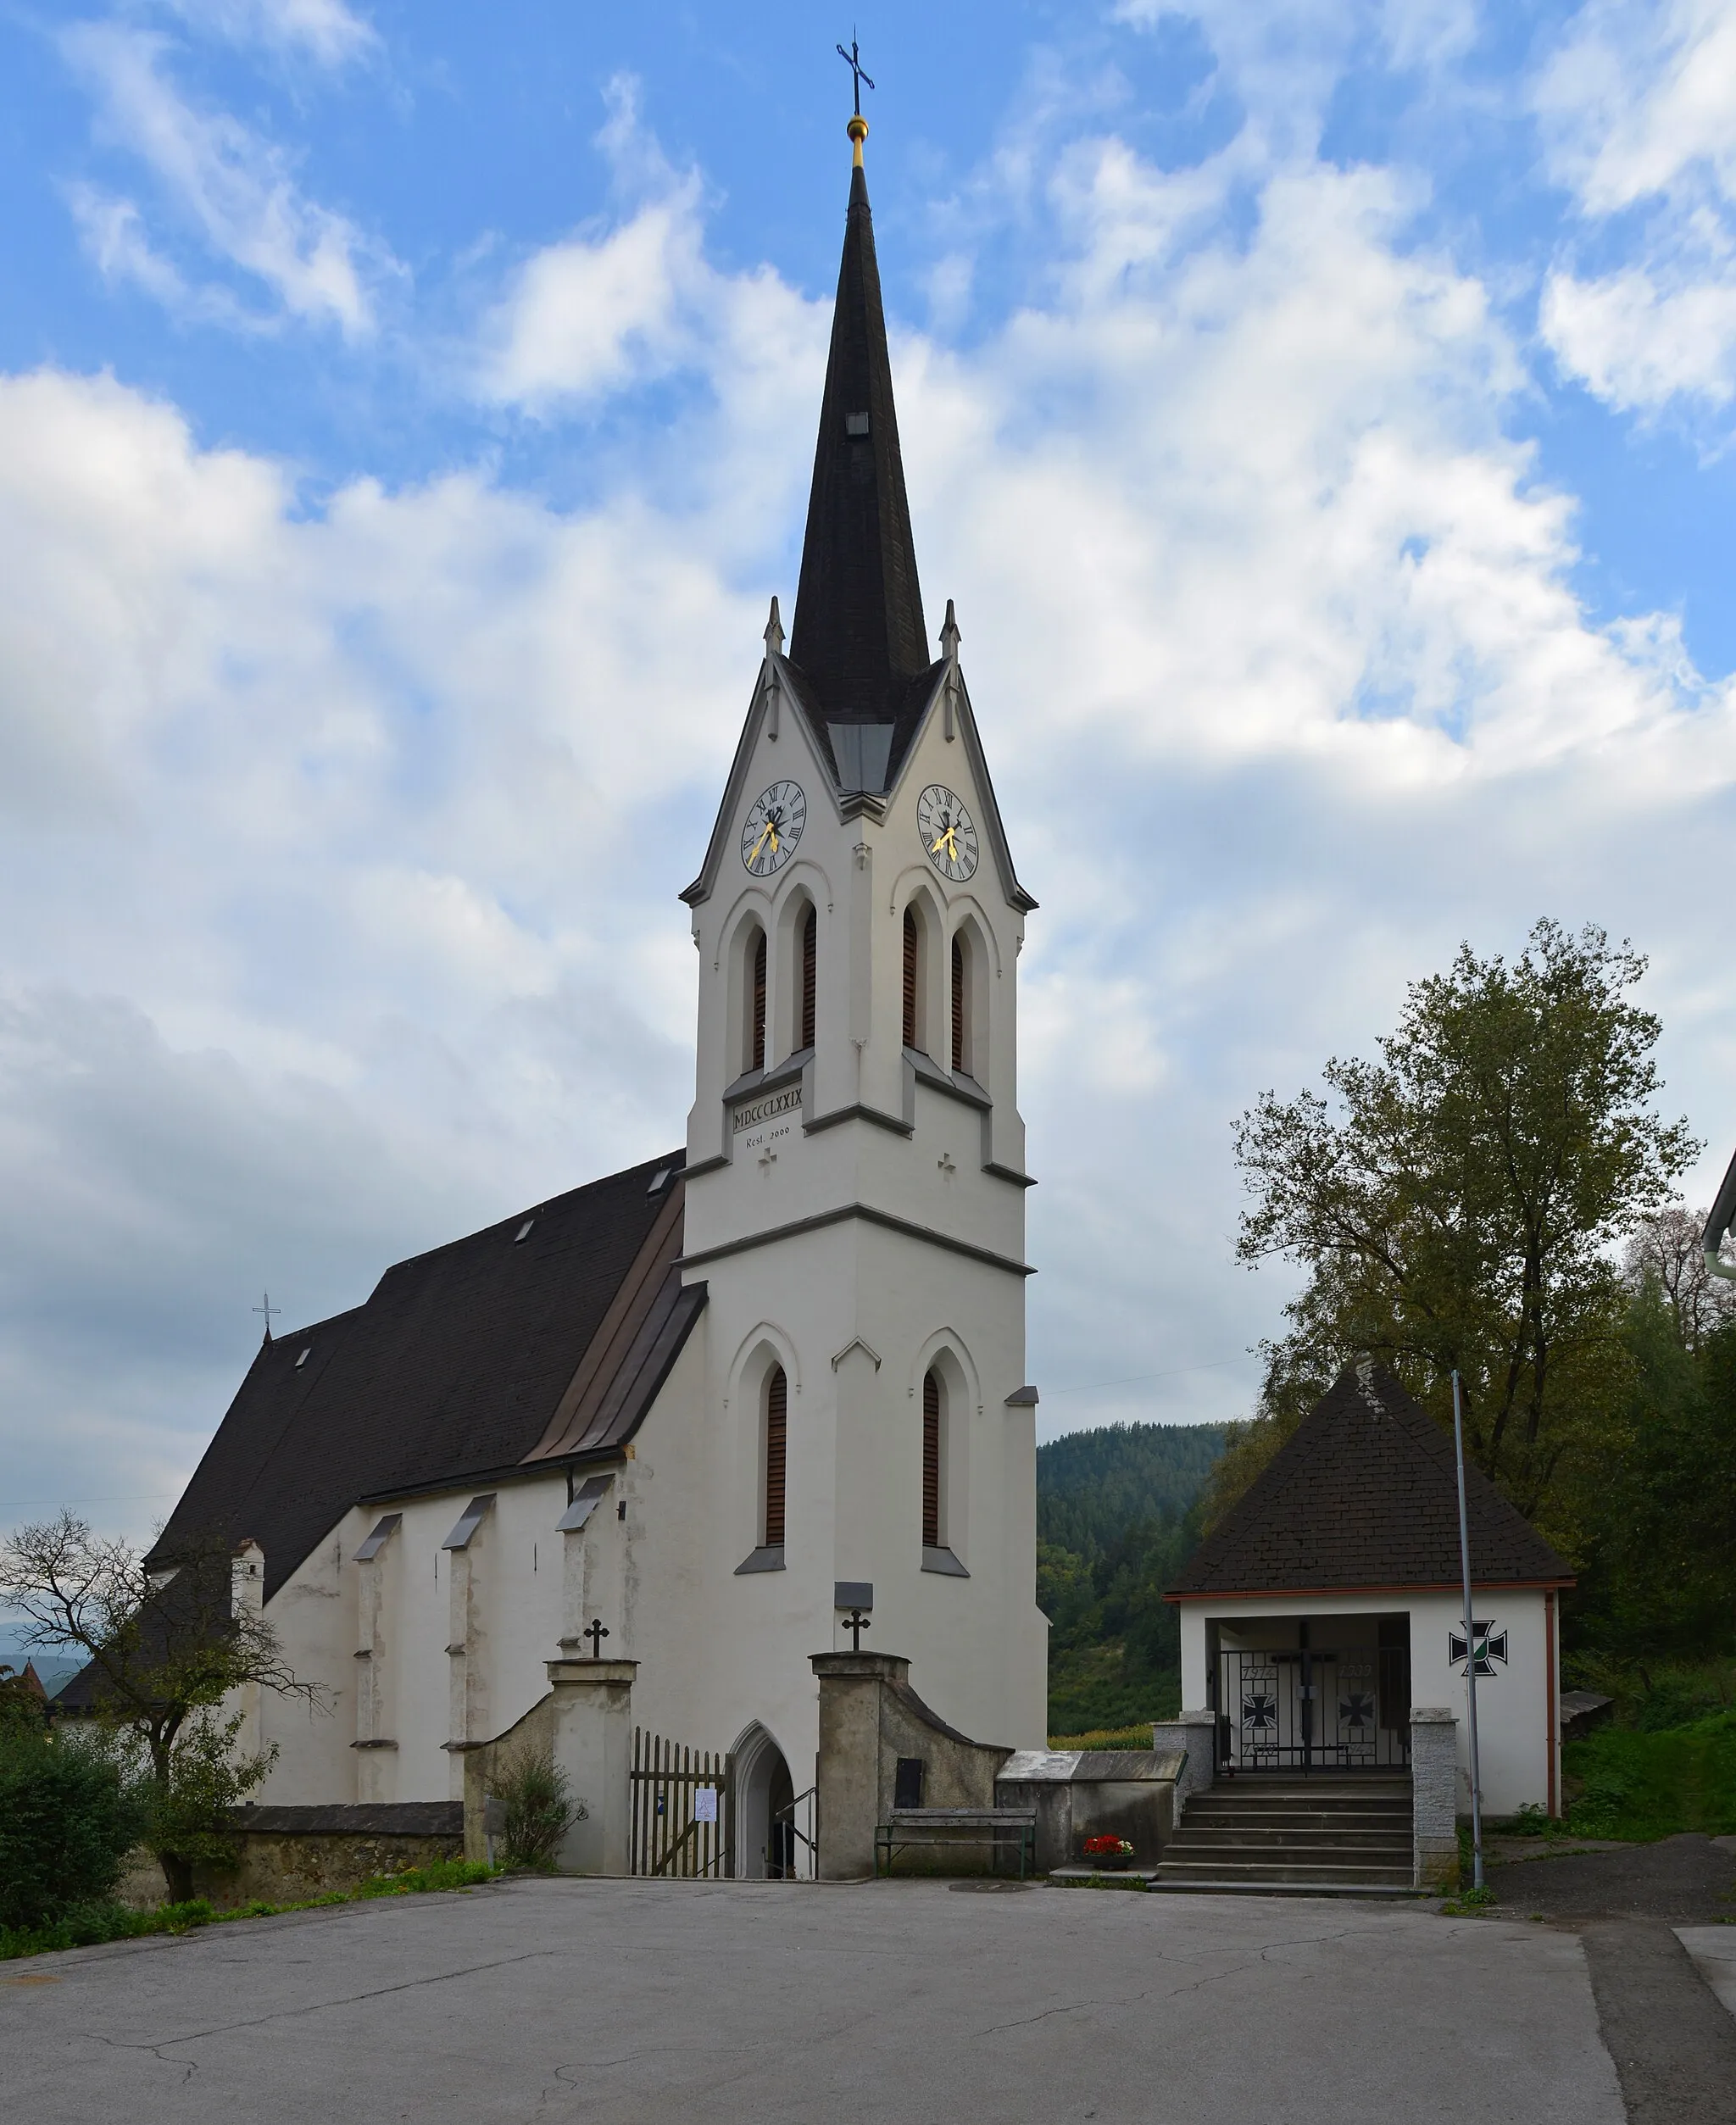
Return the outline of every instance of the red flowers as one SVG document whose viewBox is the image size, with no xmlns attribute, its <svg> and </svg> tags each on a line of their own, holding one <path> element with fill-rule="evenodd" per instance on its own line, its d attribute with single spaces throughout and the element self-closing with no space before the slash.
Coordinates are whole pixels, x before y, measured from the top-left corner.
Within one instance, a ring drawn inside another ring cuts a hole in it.
<svg viewBox="0 0 1736 2125">
<path fill-rule="evenodd" d="M 1131 1841 L 1113 1834 L 1101 1834 L 1085 1839 L 1083 1844 L 1083 1853 L 1087 1858 L 1101 1858 L 1104 1857 L 1129 1858 L 1133 1857 L 1135 1849 Z"/>
</svg>

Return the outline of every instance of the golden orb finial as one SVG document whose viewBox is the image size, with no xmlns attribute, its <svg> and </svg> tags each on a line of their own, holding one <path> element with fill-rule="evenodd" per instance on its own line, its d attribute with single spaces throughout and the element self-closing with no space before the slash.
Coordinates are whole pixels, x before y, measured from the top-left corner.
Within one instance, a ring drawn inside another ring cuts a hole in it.
<svg viewBox="0 0 1736 2125">
<path fill-rule="evenodd" d="M 853 144 L 853 167 L 860 168 L 863 166 L 862 145 L 869 132 L 868 122 L 858 114 L 852 116 L 847 125 L 847 134 Z"/>
</svg>

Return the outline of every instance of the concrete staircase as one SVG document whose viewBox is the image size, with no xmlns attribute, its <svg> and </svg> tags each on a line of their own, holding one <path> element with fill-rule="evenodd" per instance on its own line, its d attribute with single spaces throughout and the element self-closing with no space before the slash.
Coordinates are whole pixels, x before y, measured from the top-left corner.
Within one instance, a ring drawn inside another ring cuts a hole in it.
<svg viewBox="0 0 1736 2125">
<path fill-rule="evenodd" d="M 1322 1774 L 1250 1773 L 1219 1783 L 1191 1800 L 1149 1885 L 1155 1890 L 1390 1896 L 1413 1893 L 1411 1782 L 1406 1773 Z"/>
</svg>

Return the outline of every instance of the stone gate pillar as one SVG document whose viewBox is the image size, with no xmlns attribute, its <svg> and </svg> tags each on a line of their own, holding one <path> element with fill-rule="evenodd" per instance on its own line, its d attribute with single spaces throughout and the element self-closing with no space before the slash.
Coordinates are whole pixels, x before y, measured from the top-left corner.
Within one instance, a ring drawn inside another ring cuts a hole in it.
<svg viewBox="0 0 1736 2125">
<path fill-rule="evenodd" d="M 1455 1716 L 1450 1709 L 1413 1706 L 1410 1716 L 1413 1818 L 1413 1883 L 1416 1889 L 1455 1889 L 1460 1882 L 1457 1826 L 1458 1771 Z"/>
<path fill-rule="evenodd" d="M 1175 1750 L 1185 1752 L 1185 1767 L 1174 1788 L 1174 1809 L 1177 1827 L 1186 1805 L 1195 1794 L 1211 1788 L 1215 1777 L 1216 1714 L 1209 1708 L 1181 1712 L 1175 1720 L 1152 1722 L 1153 1750 L 1160 1755 Z"/>
<path fill-rule="evenodd" d="M 638 1663 L 635 1660 L 559 1659 L 547 1663 L 551 1691 L 552 1745 L 555 1761 L 566 1772 L 573 1800 L 584 1805 L 585 1816 L 574 1822 L 558 1856 L 558 1864 L 566 1871 L 598 1875 L 626 1875 L 630 1870 L 630 1783 L 632 1736 L 632 1690 Z"/>
</svg>

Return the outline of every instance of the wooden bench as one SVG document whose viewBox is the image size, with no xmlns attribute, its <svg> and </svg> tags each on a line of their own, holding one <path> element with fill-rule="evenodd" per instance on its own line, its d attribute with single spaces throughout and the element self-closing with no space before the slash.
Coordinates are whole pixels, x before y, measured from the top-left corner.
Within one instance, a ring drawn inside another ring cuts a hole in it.
<svg viewBox="0 0 1736 2125">
<path fill-rule="evenodd" d="M 921 1808 L 893 1811 L 888 1821 L 876 1827 L 875 1871 L 890 1877 L 896 1855 L 902 1851 L 946 1845 L 981 1845 L 986 1839 L 990 1844 L 991 1870 L 1003 1850 L 1016 1844 L 1019 1879 L 1035 1871 L 1036 1811 L 993 1808 Z"/>
</svg>

